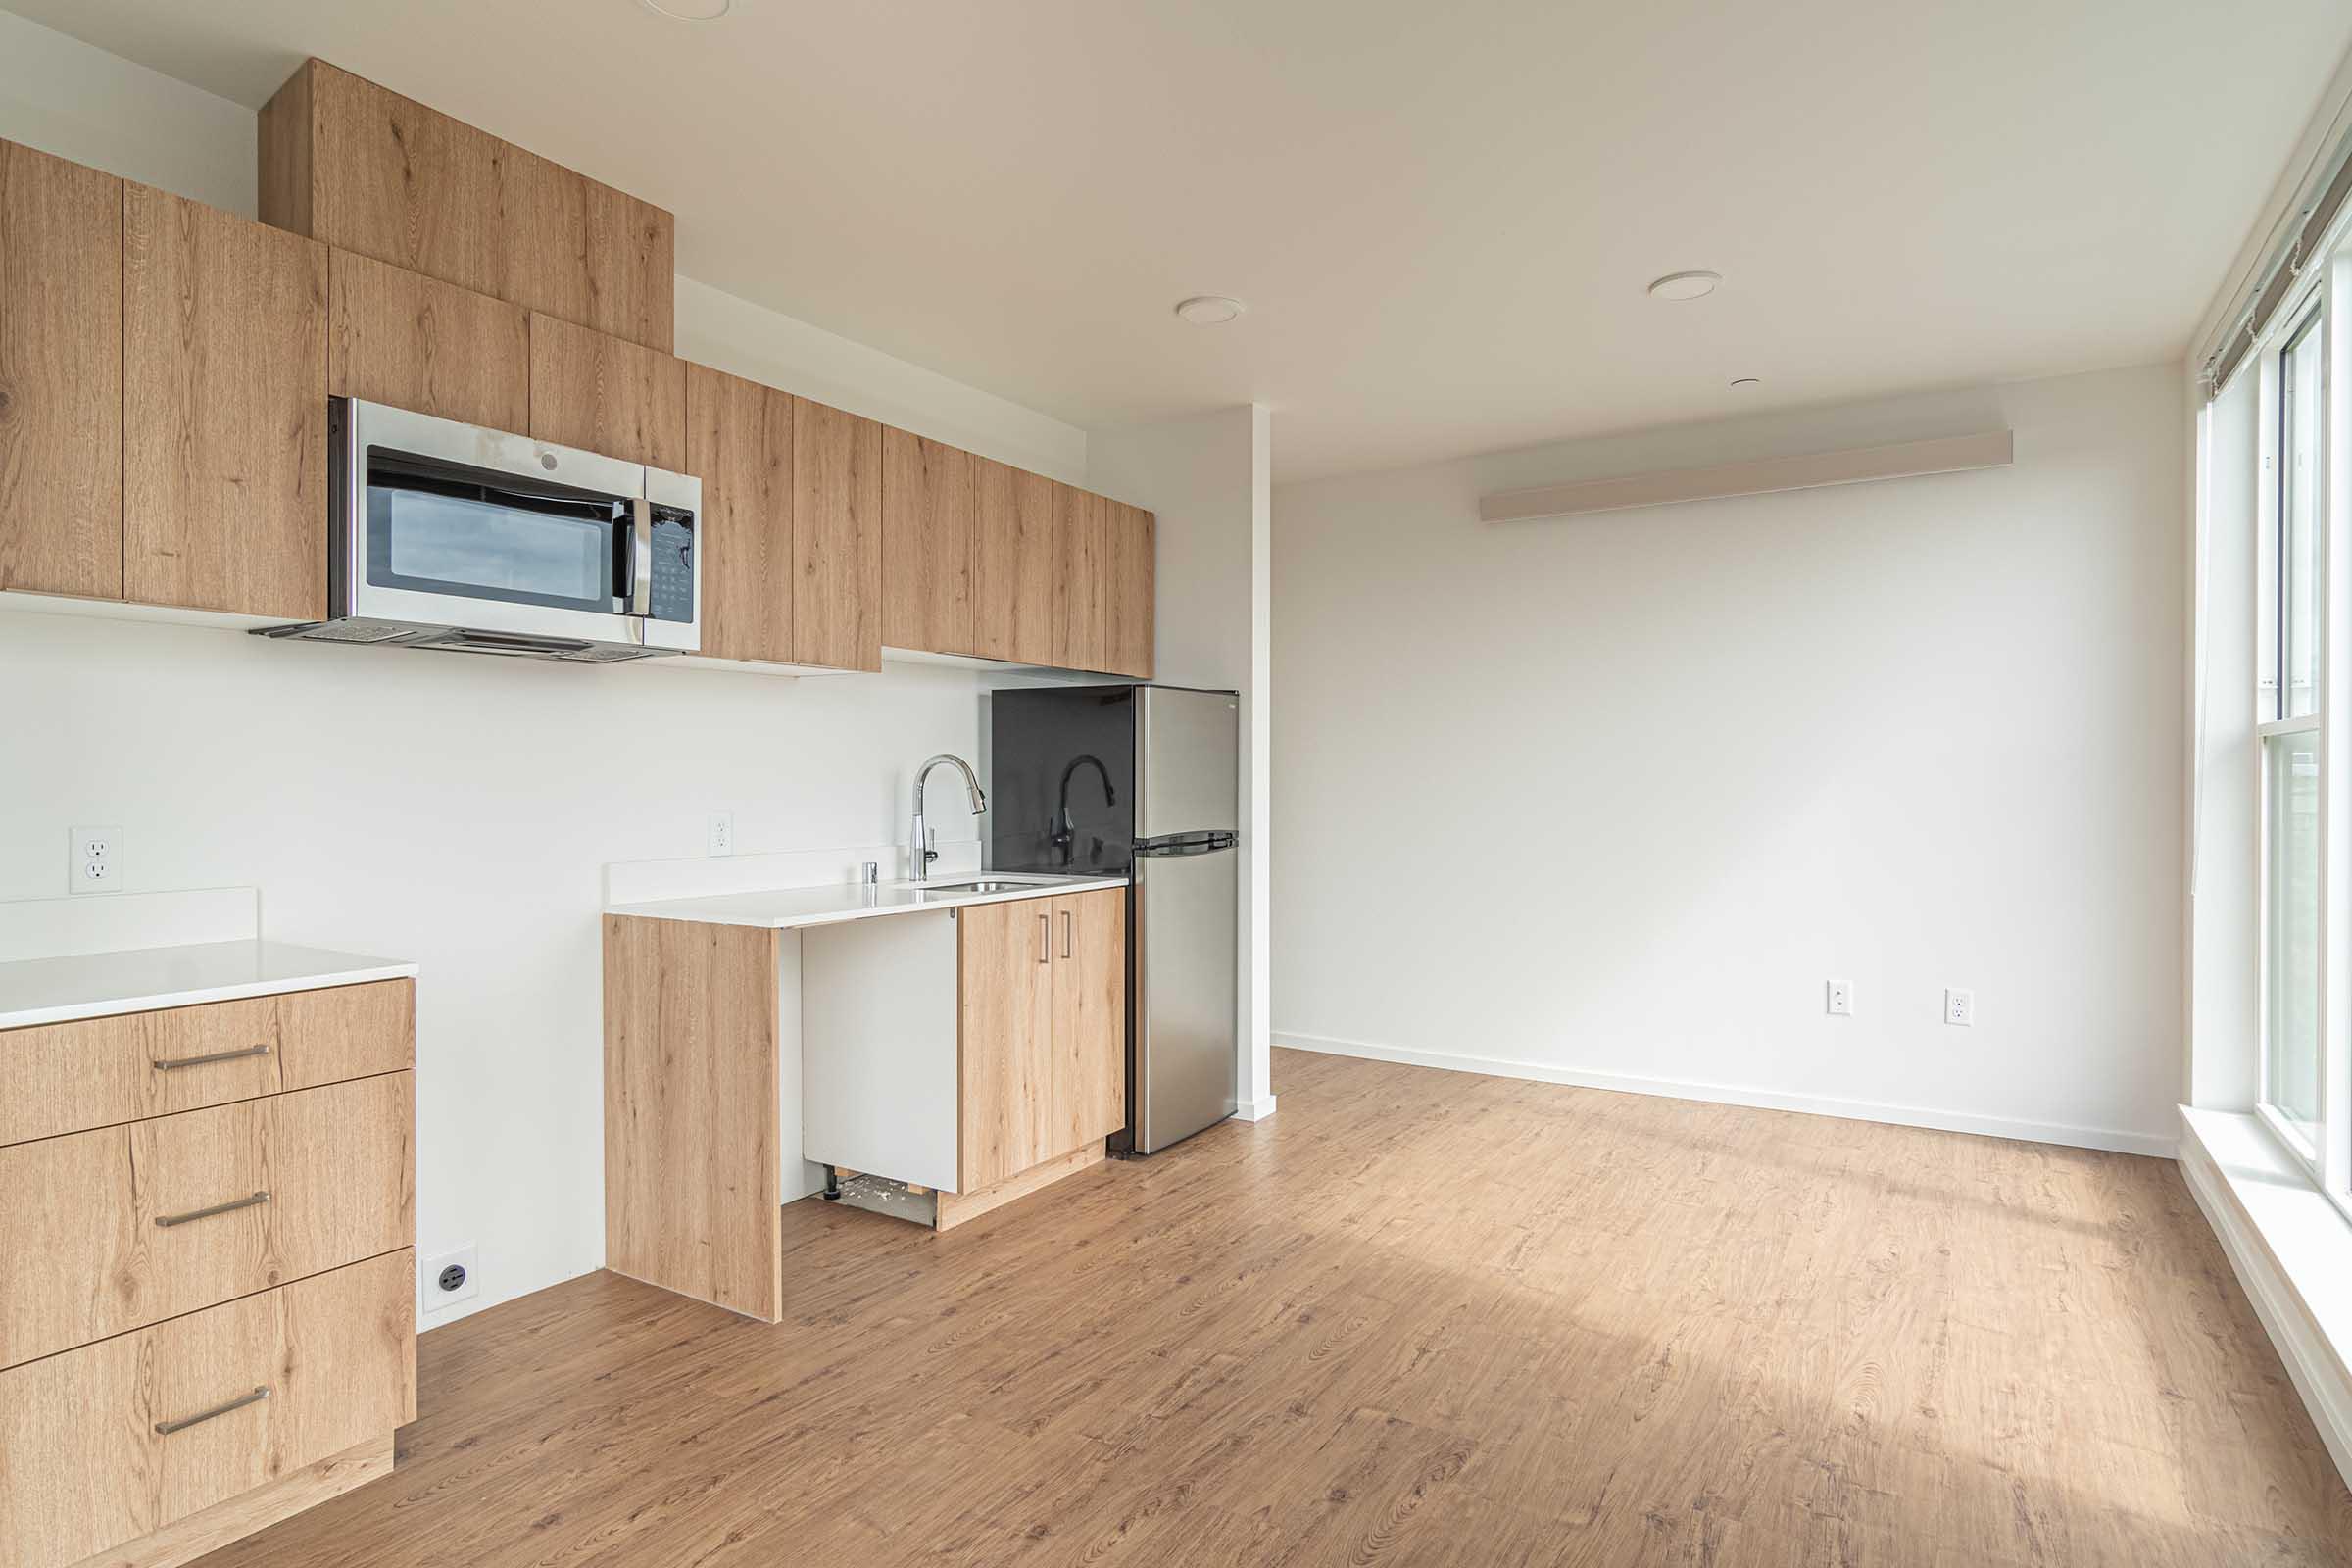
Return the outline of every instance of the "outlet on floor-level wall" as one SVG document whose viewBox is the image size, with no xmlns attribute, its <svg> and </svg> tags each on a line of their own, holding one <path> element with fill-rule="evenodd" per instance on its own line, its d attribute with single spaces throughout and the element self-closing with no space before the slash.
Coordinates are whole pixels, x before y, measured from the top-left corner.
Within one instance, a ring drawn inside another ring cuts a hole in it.
<svg viewBox="0 0 2352 1568">
<path fill-rule="evenodd" d="M 418 1260 L 420 1313 L 427 1314 L 442 1310 L 477 1297 L 479 1284 L 475 1244 L 467 1244 L 462 1248 Z"/>
<path fill-rule="evenodd" d="M 122 875 L 122 833 L 120 827 L 99 826 L 70 828 L 69 891 L 74 894 L 113 893 L 121 890 Z"/>
</svg>

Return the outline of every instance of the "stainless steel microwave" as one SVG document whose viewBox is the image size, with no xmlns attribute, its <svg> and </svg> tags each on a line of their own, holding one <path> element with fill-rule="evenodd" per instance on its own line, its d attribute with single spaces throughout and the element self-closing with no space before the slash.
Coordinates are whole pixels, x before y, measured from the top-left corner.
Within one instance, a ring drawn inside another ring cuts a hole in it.
<svg viewBox="0 0 2352 1568">
<path fill-rule="evenodd" d="M 333 398 L 329 416 L 328 619 L 264 631 L 264 635 L 602 663 L 699 650 L 701 480 L 627 462 L 356 399 Z"/>
</svg>

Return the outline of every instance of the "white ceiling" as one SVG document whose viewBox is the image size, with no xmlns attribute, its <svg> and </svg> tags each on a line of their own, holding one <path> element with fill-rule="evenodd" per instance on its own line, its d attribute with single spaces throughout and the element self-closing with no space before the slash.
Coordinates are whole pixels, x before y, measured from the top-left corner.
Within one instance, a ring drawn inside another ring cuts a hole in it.
<svg viewBox="0 0 2352 1568">
<path fill-rule="evenodd" d="M 1257 399 L 1274 407 L 1277 473 L 1283 480 L 1889 390 L 2148 363 L 2179 357 L 2352 35 L 2343 0 L 739 0 L 725 23 L 684 25 L 620 0 L 5 0 L 27 17 L 252 106 L 313 52 L 676 211 L 680 271 L 1085 427 Z M 1651 276 L 1695 267 L 1727 275 L 1713 299 L 1664 306 L 1642 295 Z M 1174 301 L 1203 291 L 1246 299 L 1242 321 L 1204 331 L 1172 318 Z"/>
</svg>

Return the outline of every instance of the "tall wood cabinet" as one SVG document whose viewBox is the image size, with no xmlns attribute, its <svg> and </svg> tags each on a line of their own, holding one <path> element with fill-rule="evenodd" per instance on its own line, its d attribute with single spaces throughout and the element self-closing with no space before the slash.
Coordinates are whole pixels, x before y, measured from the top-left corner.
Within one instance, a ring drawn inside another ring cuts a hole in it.
<svg viewBox="0 0 2352 1568">
<path fill-rule="evenodd" d="M 796 662 L 873 671 L 881 669 L 881 554 L 883 428 L 877 422 L 805 399 L 795 399 L 792 419 L 793 548 L 792 627 Z"/>
<path fill-rule="evenodd" d="M 1055 653 L 1056 574 L 1061 564 L 1056 529 L 1054 483 L 1043 476 L 991 460 L 978 459 L 974 645 L 982 657 L 1037 665 L 1054 664 Z"/>
<path fill-rule="evenodd" d="M 122 593 L 122 182 L 113 176 L 14 144 L 0 141 L 0 588 L 115 599 Z"/>
<path fill-rule="evenodd" d="M 325 615 L 327 260 L 323 245 L 132 182 L 124 186 L 122 276 L 123 597 L 133 601 L 300 620 Z"/>
<path fill-rule="evenodd" d="M 697 365 L 688 367 L 688 469 L 702 479 L 701 552 L 703 561 L 702 654 L 712 658 L 785 663 L 794 660 L 793 398 L 784 392 Z"/>
<path fill-rule="evenodd" d="M 882 641 L 889 646 L 959 655 L 976 655 L 974 570 L 978 459 L 958 449 L 898 429 L 884 430 Z"/>
</svg>

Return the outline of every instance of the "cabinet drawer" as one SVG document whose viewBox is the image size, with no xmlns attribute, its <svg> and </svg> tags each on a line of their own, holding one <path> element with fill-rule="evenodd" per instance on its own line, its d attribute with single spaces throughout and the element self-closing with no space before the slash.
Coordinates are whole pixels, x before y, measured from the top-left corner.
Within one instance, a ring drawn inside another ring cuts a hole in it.
<svg viewBox="0 0 2352 1568">
<path fill-rule="evenodd" d="M 402 1072 L 0 1149 L 0 1366 L 12 1365 L 407 1246 L 413 1241 L 413 1073 Z"/>
<path fill-rule="evenodd" d="M 0 1562 L 31 1568 L 73 1564 L 376 1437 L 415 1418 L 414 1252 L 405 1250 L 0 1373 Z"/>
<path fill-rule="evenodd" d="M 0 1146 L 408 1068 L 413 1065 L 413 980 L 402 979 L 0 1031 Z"/>
</svg>

